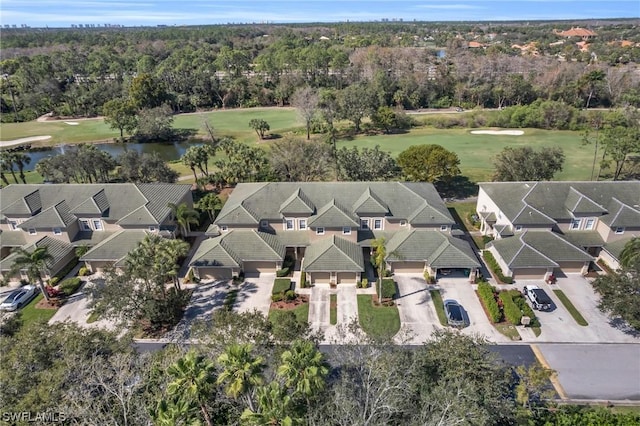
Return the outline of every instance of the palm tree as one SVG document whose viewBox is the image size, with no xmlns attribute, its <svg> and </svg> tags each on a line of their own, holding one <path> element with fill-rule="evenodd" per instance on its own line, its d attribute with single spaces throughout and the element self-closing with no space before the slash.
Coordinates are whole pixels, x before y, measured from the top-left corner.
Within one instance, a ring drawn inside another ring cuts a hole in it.
<svg viewBox="0 0 640 426">
<path fill-rule="evenodd" d="M 21 152 L 16 152 L 12 154 L 14 164 L 18 167 L 20 179 L 22 180 L 23 184 L 26 184 L 26 179 L 24 173 L 24 166 L 30 164 L 31 158 L 27 155 Z"/>
<path fill-rule="evenodd" d="M 307 399 L 323 389 L 326 383 L 325 378 L 329 372 L 328 366 L 324 359 L 323 354 L 315 348 L 314 344 L 310 341 L 300 340 L 296 340 L 281 356 L 282 363 L 277 371 L 278 376 L 282 377 L 286 386 L 292 389 L 294 393 L 303 396 Z"/>
<path fill-rule="evenodd" d="M 0 154 L 0 166 L 3 171 L 9 171 L 12 175 L 15 183 L 18 183 L 18 180 L 15 174 L 14 165 L 14 153 L 7 151 L 2 151 Z M 9 184 L 5 177 L 3 179 L 7 185 Z"/>
<path fill-rule="evenodd" d="M 216 380 L 214 373 L 215 367 L 213 362 L 202 356 L 196 355 L 194 351 L 190 351 L 183 357 L 179 359 L 168 368 L 167 372 L 174 380 L 167 385 L 167 392 L 169 396 L 185 401 L 190 405 L 194 404 L 198 406 L 206 424 L 210 426 L 212 422 L 206 406 L 206 403 L 213 390 Z"/>
<path fill-rule="evenodd" d="M 180 291 L 180 285 L 178 277 L 178 273 L 180 268 L 179 259 L 186 256 L 189 251 L 189 244 L 182 240 L 177 240 L 163 239 L 162 246 L 161 255 L 166 258 L 166 263 L 172 266 L 172 268 L 169 274 L 173 281 L 175 289 Z"/>
<path fill-rule="evenodd" d="M 378 293 L 379 297 L 379 303 L 382 304 L 382 281 L 385 269 L 386 269 L 386 262 L 385 260 L 387 256 L 386 249 L 386 241 L 384 237 L 380 237 L 372 241 L 372 247 L 374 250 L 374 254 L 372 259 L 373 263 L 377 268 L 378 274 L 378 283 L 379 289 Z"/>
<path fill-rule="evenodd" d="M 198 203 L 199 210 L 206 210 L 208 214 L 211 221 L 213 222 L 215 210 L 221 208 L 222 202 L 219 197 L 215 194 L 210 192 L 200 199 Z"/>
<path fill-rule="evenodd" d="M 620 264 L 625 267 L 630 267 L 636 262 L 640 261 L 640 237 L 634 237 L 626 243 L 620 255 Z"/>
<path fill-rule="evenodd" d="M 190 230 L 190 225 L 192 224 L 199 225 L 199 216 L 198 212 L 191 208 L 184 202 L 178 205 L 169 202 L 168 207 L 171 209 L 173 216 L 178 224 L 180 225 L 183 237 L 184 235 L 185 237 Z"/>
<path fill-rule="evenodd" d="M 291 407 L 292 400 L 291 396 L 286 393 L 279 383 L 274 381 L 268 385 L 258 388 L 257 395 L 259 411 L 255 412 L 249 409 L 245 409 L 240 418 L 242 423 L 246 424 L 259 426 L 266 425 L 275 425 L 287 426 L 300 425 L 304 424 L 301 418 L 292 418 L 289 414 L 293 411 Z"/>
<path fill-rule="evenodd" d="M 263 361 L 262 357 L 255 357 L 251 354 L 252 346 L 249 344 L 231 344 L 226 348 L 224 353 L 219 356 L 217 360 L 219 364 L 223 367 L 223 371 L 219 376 L 217 380 L 218 384 L 225 384 L 225 390 L 226 394 L 234 398 L 244 398 L 248 405 L 251 411 L 255 412 L 252 395 L 255 387 L 261 385 L 264 381 L 262 375 L 263 365 Z"/>
<path fill-rule="evenodd" d="M 47 247 L 38 247 L 31 252 L 19 247 L 14 251 L 17 255 L 13 263 L 11 275 L 20 270 L 26 270 L 27 275 L 32 282 L 37 282 L 42 293 L 46 300 L 49 301 L 49 296 L 46 291 L 42 277 L 43 272 L 48 272 L 49 265 L 53 260 L 53 256 L 49 253 Z"/>
</svg>

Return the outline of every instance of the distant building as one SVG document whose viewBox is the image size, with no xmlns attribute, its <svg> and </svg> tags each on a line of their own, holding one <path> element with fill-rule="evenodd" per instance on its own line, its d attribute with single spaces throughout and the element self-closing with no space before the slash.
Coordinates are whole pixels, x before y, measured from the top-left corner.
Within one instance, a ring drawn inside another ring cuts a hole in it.
<svg viewBox="0 0 640 426">
<path fill-rule="evenodd" d="M 576 28 L 572 28 L 569 30 L 558 32 L 555 33 L 559 36 L 569 38 L 575 37 L 579 37 L 585 40 L 594 39 L 597 35 L 596 33 L 590 30 L 583 28 L 578 27 Z"/>
</svg>

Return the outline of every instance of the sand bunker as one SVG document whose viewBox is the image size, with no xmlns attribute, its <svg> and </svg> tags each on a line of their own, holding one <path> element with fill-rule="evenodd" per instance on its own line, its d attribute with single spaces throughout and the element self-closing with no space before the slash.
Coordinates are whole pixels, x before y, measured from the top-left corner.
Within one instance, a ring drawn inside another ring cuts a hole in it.
<svg viewBox="0 0 640 426">
<path fill-rule="evenodd" d="M 474 130 L 469 133 L 473 134 L 477 134 L 496 135 L 511 135 L 516 136 L 523 135 L 525 131 L 519 130 Z"/>
<path fill-rule="evenodd" d="M 68 125 L 75 126 L 79 125 L 79 122 L 75 122 L 65 121 L 64 123 Z"/>
<path fill-rule="evenodd" d="M 6 141 L 0 141 L 0 147 L 4 148 L 14 146 L 20 145 L 26 143 L 47 140 L 53 136 L 47 135 L 42 136 L 35 136 L 22 138 Z"/>
</svg>

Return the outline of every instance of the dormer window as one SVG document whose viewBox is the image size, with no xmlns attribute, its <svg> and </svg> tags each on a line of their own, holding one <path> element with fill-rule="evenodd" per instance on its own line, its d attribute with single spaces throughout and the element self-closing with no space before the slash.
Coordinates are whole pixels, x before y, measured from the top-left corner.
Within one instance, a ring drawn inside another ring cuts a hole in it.
<svg viewBox="0 0 640 426">
<path fill-rule="evenodd" d="M 80 226 L 82 231 L 91 231 L 91 228 L 89 220 L 85 219 L 81 219 L 79 220 Z"/>
<path fill-rule="evenodd" d="M 351 233 L 351 227 L 343 227 L 342 230 L 342 234 L 345 235 L 350 235 Z"/>
<path fill-rule="evenodd" d="M 300 230 L 306 230 L 307 228 L 307 224 L 306 219 L 299 219 L 298 224 L 299 231 Z"/>
<path fill-rule="evenodd" d="M 62 235 L 62 233 L 61 228 L 53 228 L 53 230 L 52 230 L 54 235 Z"/>
<path fill-rule="evenodd" d="M 615 234 L 624 234 L 625 230 L 625 227 L 616 227 L 615 230 Z"/>
<path fill-rule="evenodd" d="M 285 230 L 293 230 L 295 227 L 294 220 L 292 219 L 285 219 L 285 223 L 284 224 Z"/>
<path fill-rule="evenodd" d="M 317 228 L 316 229 L 316 235 L 324 235 L 325 233 L 325 228 L 323 227 L 319 227 Z"/>
<path fill-rule="evenodd" d="M 360 228 L 363 230 L 369 230 L 369 219 L 361 219 L 360 222 Z"/>
<path fill-rule="evenodd" d="M 158 230 L 156 226 L 149 226 L 148 228 L 149 232 L 155 233 Z"/>
<path fill-rule="evenodd" d="M 595 223 L 595 219 L 593 218 L 586 219 L 584 230 L 592 230 L 594 227 Z"/>
<path fill-rule="evenodd" d="M 268 220 L 261 220 L 260 223 L 260 227 L 263 228 L 268 228 L 269 224 Z"/>
<path fill-rule="evenodd" d="M 448 226 L 446 225 L 441 225 L 440 230 L 442 231 L 446 231 L 448 230 Z"/>
<path fill-rule="evenodd" d="M 571 230 L 576 230 L 580 229 L 581 223 L 581 219 L 572 219 L 570 227 Z"/>
<path fill-rule="evenodd" d="M 220 231 L 225 232 L 229 229 L 228 228 L 226 225 L 220 225 Z"/>
<path fill-rule="evenodd" d="M 515 231 L 518 232 L 522 231 L 523 227 L 520 225 L 516 225 L 515 227 Z"/>
<path fill-rule="evenodd" d="M 374 230 L 382 230 L 383 228 L 383 220 L 381 219 L 375 219 L 373 220 L 374 224 Z"/>
<path fill-rule="evenodd" d="M 399 226 L 404 227 L 407 225 L 407 221 L 406 220 L 402 220 L 399 222 Z"/>
<path fill-rule="evenodd" d="M 32 228 L 29 228 L 28 231 L 29 235 L 37 235 L 37 233 L 36 229 Z"/>
<path fill-rule="evenodd" d="M 93 222 L 94 229 L 97 231 L 102 231 L 103 229 L 103 225 L 101 220 L 99 219 L 94 219 Z"/>
</svg>

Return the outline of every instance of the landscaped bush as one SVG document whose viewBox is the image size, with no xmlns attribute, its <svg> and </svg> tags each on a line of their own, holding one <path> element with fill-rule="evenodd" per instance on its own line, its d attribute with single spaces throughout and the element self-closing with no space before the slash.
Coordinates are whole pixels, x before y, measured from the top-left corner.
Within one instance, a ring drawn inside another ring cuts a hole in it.
<svg viewBox="0 0 640 426">
<path fill-rule="evenodd" d="M 90 272 L 88 268 L 83 266 L 83 267 L 80 268 L 78 272 L 78 276 L 86 276 Z"/>
<path fill-rule="evenodd" d="M 55 277 L 54 277 L 50 279 L 48 283 L 51 286 L 56 286 L 59 281 L 59 278 Z"/>
<path fill-rule="evenodd" d="M 362 279 L 359 286 L 361 288 L 367 288 L 369 283 L 367 278 L 362 278 Z"/>
<path fill-rule="evenodd" d="M 531 319 L 529 326 L 534 327 L 540 327 L 540 323 L 534 313 L 532 309 L 526 301 L 523 295 L 516 291 L 512 297 L 513 302 L 516 304 L 521 311 L 523 316 L 527 316 Z"/>
<path fill-rule="evenodd" d="M 82 280 L 76 277 L 74 278 L 66 279 L 59 284 L 59 289 L 65 296 L 69 296 L 76 292 L 82 284 Z"/>
<path fill-rule="evenodd" d="M 306 273 L 305 271 L 301 271 L 300 278 L 300 288 L 306 288 L 307 284 L 306 279 Z"/>
<path fill-rule="evenodd" d="M 490 251 L 484 249 L 483 253 L 483 257 L 492 271 L 498 278 L 502 282 L 510 285 L 513 281 L 512 277 L 508 277 L 504 276 L 502 270 L 498 264 L 496 260 Z"/>
<path fill-rule="evenodd" d="M 289 268 L 283 268 L 276 271 L 276 276 L 279 277 L 284 277 L 288 275 L 289 273 Z"/>
<path fill-rule="evenodd" d="M 379 298 L 386 299 L 390 299 L 394 297 L 396 290 L 395 283 L 393 279 L 382 279 L 382 295 L 380 298 L 380 287 L 376 282 L 376 291 Z"/>
<path fill-rule="evenodd" d="M 291 301 L 295 299 L 296 298 L 296 294 L 294 290 L 287 290 L 284 295 L 286 300 L 289 301 Z"/>
<path fill-rule="evenodd" d="M 284 294 L 280 293 L 276 293 L 278 294 L 272 294 L 271 298 L 273 302 L 278 302 L 283 300 L 284 298 Z"/>
<path fill-rule="evenodd" d="M 493 287 L 487 282 L 482 282 L 478 284 L 478 288 L 477 292 L 489 316 L 490 321 L 496 323 L 500 322 L 502 316 L 497 301 L 495 300 Z"/>
<path fill-rule="evenodd" d="M 272 289 L 272 294 L 283 294 L 287 291 L 291 289 L 291 280 L 288 278 L 276 278 L 274 282 L 273 291 Z"/>
<path fill-rule="evenodd" d="M 427 284 L 434 284 L 436 283 L 436 279 L 435 276 L 431 276 L 428 271 L 425 271 L 424 274 L 424 278 Z"/>
<path fill-rule="evenodd" d="M 291 269 L 295 264 L 295 259 L 289 255 L 286 255 L 283 261 L 283 269 Z"/>
<path fill-rule="evenodd" d="M 78 263 L 78 259 L 79 258 L 75 257 L 62 269 L 54 276 L 54 278 L 56 277 L 60 280 L 65 278 L 67 274 L 69 274 Z"/>
<path fill-rule="evenodd" d="M 503 313 L 505 317 L 511 324 L 515 325 L 519 325 L 521 322 L 522 313 L 518 305 L 513 301 L 513 295 L 511 291 L 502 291 L 499 295 L 500 300 L 502 301 L 503 307 Z"/>
</svg>

